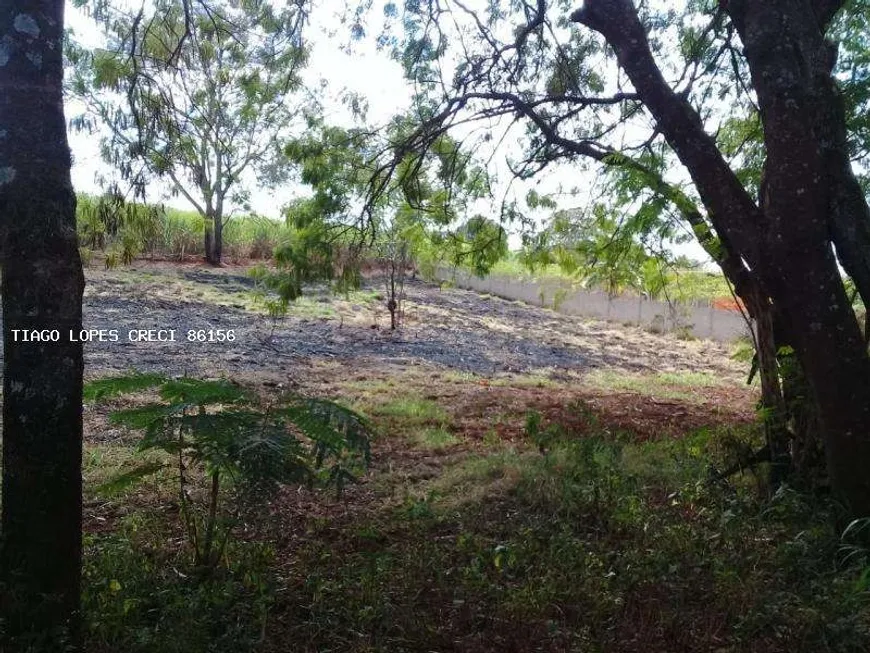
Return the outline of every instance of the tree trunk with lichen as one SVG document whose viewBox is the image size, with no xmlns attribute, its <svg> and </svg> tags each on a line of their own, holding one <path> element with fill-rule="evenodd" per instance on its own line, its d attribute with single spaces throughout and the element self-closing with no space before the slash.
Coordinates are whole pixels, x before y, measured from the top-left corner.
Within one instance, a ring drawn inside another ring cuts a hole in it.
<svg viewBox="0 0 870 653">
<path fill-rule="evenodd" d="M 857 184 L 848 163 L 842 102 L 831 73 L 834 51 L 823 35 L 829 21 L 842 2 L 823 0 L 805 3 L 782 0 L 759 2 L 736 0 L 722 4 L 742 40 L 760 110 L 766 156 L 766 176 L 759 203 L 753 201 L 723 157 L 692 105 L 669 86 L 654 60 L 645 30 L 631 0 L 587 0 L 571 19 L 603 35 L 665 138 L 688 170 L 718 234 L 746 264 L 772 307 L 809 383 L 818 412 L 832 488 L 856 517 L 870 514 L 870 384 L 870 360 L 838 270 L 833 247 L 846 269 L 851 272 L 866 303 L 870 298 L 864 258 L 870 249 L 870 220 L 865 201 L 856 195 Z"/>
<path fill-rule="evenodd" d="M 63 111 L 62 66 L 63 1 L 59 0 L 15 0 L 0 5 L 0 233 L 4 359 L 3 396 L 3 496 L 0 553 L 2 634 L 9 650 L 75 650 L 77 644 L 80 601 L 81 547 L 82 345 L 69 340 L 69 331 L 82 329 L 81 302 L 84 284 L 75 228 L 75 199 L 70 176 L 71 160 Z M 34 341 L 33 332 L 58 332 L 57 341 Z M 23 331 L 30 333 L 29 342 L 24 342 Z"/>
</svg>

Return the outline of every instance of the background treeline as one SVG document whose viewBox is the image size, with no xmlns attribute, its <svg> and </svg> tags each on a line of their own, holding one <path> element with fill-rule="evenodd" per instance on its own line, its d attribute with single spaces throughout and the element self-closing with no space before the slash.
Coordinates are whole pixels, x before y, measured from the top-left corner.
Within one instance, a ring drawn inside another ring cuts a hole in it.
<svg viewBox="0 0 870 653">
<path fill-rule="evenodd" d="M 178 261 L 202 259 L 205 255 L 203 239 L 204 219 L 195 211 L 183 210 L 164 205 L 127 202 L 110 194 L 99 196 L 79 193 L 77 204 L 77 224 L 82 257 L 85 265 L 111 268 L 132 263 L 137 258 Z M 507 252 L 490 266 L 489 272 L 510 277 L 570 281 L 583 286 L 618 294 L 644 294 L 653 298 L 680 301 L 703 300 L 720 300 L 726 305 L 732 295 L 721 273 L 707 271 L 685 256 L 661 266 L 651 256 L 629 261 L 617 257 L 615 265 L 600 265 L 583 275 L 577 274 L 579 267 L 554 258 L 543 261 L 538 253 L 527 247 L 518 252 Z M 224 252 L 229 263 L 272 261 L 275 248 L 298 238 L 298 229 L 284 221 L 253 214 L 234 215 L 226 224 L 224 234 Z M 437 264 L 452 265 L 450 260 L 439 261 L 433 248 L 422 248 L 410 242 L 409 261 L 425 279 L 432 278 Z M 378 258 L 373 251 L 369 259 Z M 460 263 L 458 267 L 473 269 Z"/>
<path fill-rule="evenodd" d="M 204 257 L 203 229 L 205 220 L 197 212 L 181 210 L 167 206 L 128 202 L 111 195 L 95 196 L 80 193 L 77 203 L 77 226 L 83 261 L 87 265 L 94 264 L 97 258 L 105 257 L 105 265 L 110 268 L 129 263 L 140 257 L 155 259 L 181 260 Z M 291 231 L 284 223 L 253 214 L 235 216 L 225 225 L 225 253 L 230 261 L 236 262 L 247 259 L 268 259 L 281 239 L 289 237 Z"/>
</svg>

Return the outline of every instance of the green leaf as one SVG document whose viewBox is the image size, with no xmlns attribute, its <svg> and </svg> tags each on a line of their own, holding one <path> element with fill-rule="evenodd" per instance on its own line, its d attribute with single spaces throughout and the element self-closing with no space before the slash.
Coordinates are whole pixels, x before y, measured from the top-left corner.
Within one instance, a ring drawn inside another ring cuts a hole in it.
<svg viewBox="0 0 870 653">
<path fill-rule="evenodd" d="M 111 495 L 116 494 L 124 490 L 133 485 L 142 479 L 153 474 L 167 466 L 163 463 L 157 462 L 149 462 L 117 475 L 101 484 L 96 488 L 96 492 L 101 495 Z"/>
<path fill-rule="evenodd" d="M 161 422 L 170 415 L 177 412 L 177 408 L 172 406 L 156 405 L 148 405 L 148 406 L 126 409 L 113 412 L 109 418 L 112 423 L 119 424 L 135 429 L 146 429 L 156 423 Z"/>
<path fill-rule="evenodd" d="M 114 396 L 135 392 L 156 386 L 165 381 L 165 376 L 147 373 L 143 374 L 135 373 L 128 375 L 92 381 L 85 384 L 83 392 L 83 399 L 87 402 L 96 402 Z"/>
<path fill-rule="evenodd" d="M 352 452 L 362 456 L 367 465 L 370 461 L 370 439 L 374 432 L 373 428 L 363 416 L 337 403 L 322 399 L 304 398 L 280 411 L 310 439 L 314 442 L 316 455 L 315 465 L 320 466 L 325 458 L 338 455 L 345 448 Z"/>
<path fill-rule="evenodd" d="M 173 404 L 186 404 L 192 406 L 203 406 L 217 404 L 229 404 L 238 403 L 250 399 L 250 394 L 237 385 L 225 380 L 211 381 L 205 381 L 189 378 L 184 378 L 165 382 L 160 389 L 160 397 Z"/>
</svg>

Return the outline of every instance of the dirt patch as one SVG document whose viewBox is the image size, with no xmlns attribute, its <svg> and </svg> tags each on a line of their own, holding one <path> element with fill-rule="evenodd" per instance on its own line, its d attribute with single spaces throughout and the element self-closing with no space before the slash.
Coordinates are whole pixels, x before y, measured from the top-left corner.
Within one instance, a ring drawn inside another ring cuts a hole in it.
<svg viewBox="0 0 870 653">
<path fill-rule="evenodd" d="M 353 369 L 342 368 L 340 363 L 314 364 L 300 372 L 303 391 L 324 396 L 342 396 L 364 408 L 403 397 L 414 397 L 437 404 L 449 412 L 449 430 L 461 437 L 464 443 L 472 447 L 486 441 L 525 442 L 524 425 L 529 411 L 540 412 L 546 424 L 557 423 L 568 433 L 581 435 L 592 429 L 617 434 L 626 433 L 635 441 L 681 436 L 705 427 L 749 424 L 757 419 L 753 409 L 758 390 L 743 384 L 739 368 L 733 377 L 720 379 L 700 378 L 704 385 L 693 385 L 695 375 L 669 375 L 624 373 L 629 389 L 601 387 L 589 381 L 581 371 L 544 369 L 528 375 L 508 374 L 485 376 L 463 373 L 433 365 L 408 366 L 394 363 L 366 361 Z"/>
<path fill-rule="evenodd" d="M 600 418 L 600 423 L 610 430 L 630 433 L 633 440 L 641 441 L 666 437 L 679 437 L 702 428 L 740 424 L 747 425 L 757 420 L 752 408 L 753 393 L 729 388 L 717 388 L 706 393 L 707 399 L 701 403 L 683 402 L 675 400 L 665 400 L 633 393 L 601 394 L 590 396 L 587 400 L 593 411 Z"/>
<path fill-rule="evenodd" d="M 515 441 L 522 440 L 525 417 L 532 410 L 540 412 L 545 422 L 558 424 L 570 435 L 582 436 L 594 428 L 597 432 L 626 433 L 635 441 L 681 436 L 705 427 L 732 424 L 750 424 L 755 418 L 751 406 L 751 393 L 737 388 L 715 388 L 706 393 L 707 399 L 700 403 L 663 399 L 641 394 L 624 392 L 608 393 L 586 389 L 526 388 L 485 387 L 439 398 L 450 406 L 455 416 L 455 428 L 467 437 L 480 440 L 493 435 L 502 440 Z"/>
</svg>

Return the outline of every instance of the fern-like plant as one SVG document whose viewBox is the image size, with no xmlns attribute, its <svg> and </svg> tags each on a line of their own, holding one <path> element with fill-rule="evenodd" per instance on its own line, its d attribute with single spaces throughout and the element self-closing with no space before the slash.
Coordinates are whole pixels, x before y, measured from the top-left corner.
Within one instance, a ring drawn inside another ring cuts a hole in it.
<svg viewBox="0 0 870 653">
<path fill-rule="evenodd" d="M 339 492 L 369 462 L 371 427 L 361 415 L 328 400 L 291 396 L 276 407 L 264 408 L 252 393 L 226 380 L 210 381 L 188 378 L 168 379 L 155 375 L 139 374 L 94 382 L 86 387 L 85 397 L 97 400 L 110 396 L 157 386 L 160 402 L 114 412 L 111 421 L 144 432 L 139 451 L 162 450 L 171 462 L 148 462 L 119 475 L 101 487 L 105 490 L 118 490 L 171 465 L 175 472 L 181 516 L 193 552 L 196 567 L 211 571 L 220 561 L 235 519 L 227 517 L 227 511 L 221 509 L 221 501 L 231 492 L 237 500 L 235 518 L 239 517 L 243 498 L 259 497 L 286 483 L 333 485 Z"/>
</svg>

